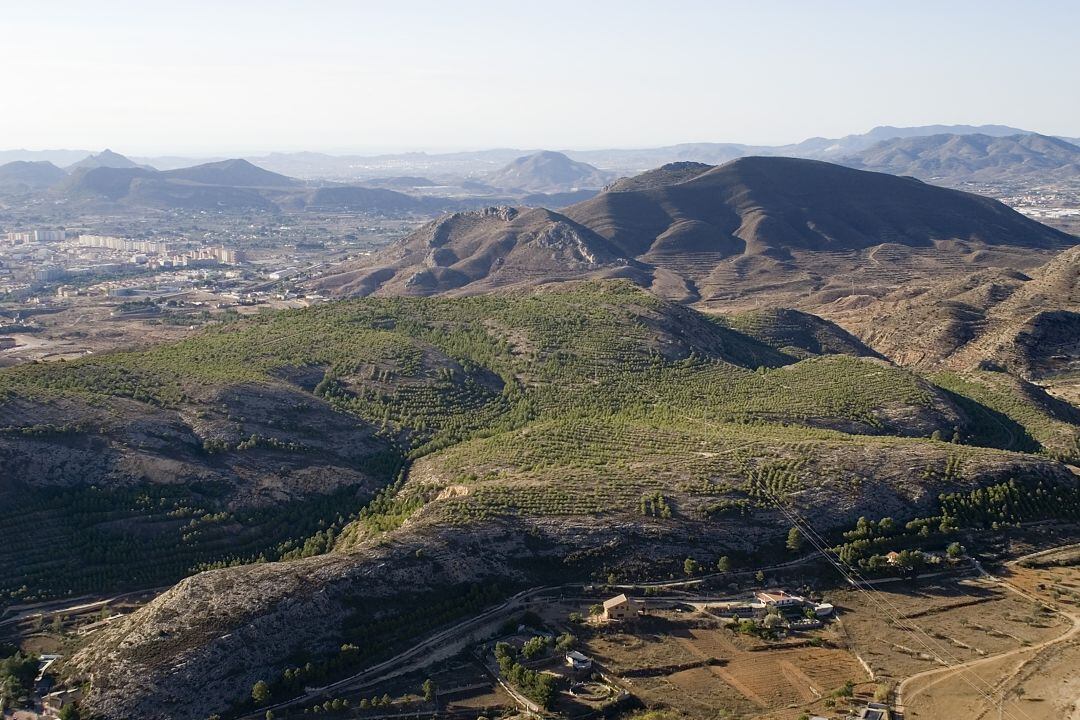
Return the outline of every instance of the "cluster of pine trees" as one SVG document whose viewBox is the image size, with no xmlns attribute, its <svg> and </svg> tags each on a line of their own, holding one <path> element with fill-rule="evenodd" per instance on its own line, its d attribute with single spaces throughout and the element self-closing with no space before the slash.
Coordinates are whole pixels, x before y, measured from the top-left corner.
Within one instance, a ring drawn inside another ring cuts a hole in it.
<svg viewBox="0 0 1080 720">
<path fill-rule="evenodd" d="M 550 708 L 555 698 L 557 687 L 556 676 L 546 673 L 538 672 L 524 666 L 517 661 L 518 653 L 511 644 L 504 642 L 496 643 L 494 651 L 502 676 L 529 698 L 545 709 Z"/>
</svg>

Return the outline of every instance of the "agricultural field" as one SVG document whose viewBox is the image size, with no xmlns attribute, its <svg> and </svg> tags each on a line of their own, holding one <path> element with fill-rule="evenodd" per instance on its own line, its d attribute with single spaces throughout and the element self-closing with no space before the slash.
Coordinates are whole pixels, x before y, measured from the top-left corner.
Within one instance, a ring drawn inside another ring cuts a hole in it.
<svg viewBox="0 0 1080 720">
<path fill-rule="evenodd" d="M 911 679 L 904 691 L 904 702 L 909 718 L 934 718 L 954 714 L 978 720 L 997 717 L 999 710 L 1009 717 L 1021 717 L 1030 720 L 1054 720 L 1080 717 L 1080 573 L 1077 567 L 1080 549 L 1074 546 L 1071 550 L 1041 556 L 1036 560 L 1010 563 L 1001 575 L 1016 591 L 1022 602 L 1043 602 L 1042 608 L 1054 608 L 1054 633 L 1027 636 L 1019 645 L 992 654 L 985 660 L 970 661 L 964 672 L 945 671 Z M 998 627 L 1009 618 L 996 615 L 986 615 Z"/>
<path fill-rule="evenodd" d="M 835 625 L 780 641 L 767 641 L 734 632 L 714 616 L 700 611 L 689 613 L 659 612 L 642 619 L 637 625 L 602 630 L 586 640 L 583 650 L 616 676 L 649 707 L 661 707 L 689 718 L 730 718 L 771 716 L 796 718 L 804 712 L 818 712 L 827 707 L 843 706 L 846 696 L 845 686 L 850 682 L 852 693 L 870 681 L 855 656 L 844 647 L 844 639 Z"/>
<path fill-rule="evenodd" d="M 1059 636 L 1069 625 L 1063 618 L 1045 611 L 1040 603 L 1014 594 L 992 582 L 978 578 L 936 584 L 931 580 L 911 590 L 902 583 L 882 584 L 871 599 L 852 590 L 830 595 L 830 601 L 842 609 L 843 622 L 850 635 L 854 648 L 879 677 L 897 680 L 942 666 L 934 658 L 939 657 L 951 664 L 985 658 Z"/>
</svg>

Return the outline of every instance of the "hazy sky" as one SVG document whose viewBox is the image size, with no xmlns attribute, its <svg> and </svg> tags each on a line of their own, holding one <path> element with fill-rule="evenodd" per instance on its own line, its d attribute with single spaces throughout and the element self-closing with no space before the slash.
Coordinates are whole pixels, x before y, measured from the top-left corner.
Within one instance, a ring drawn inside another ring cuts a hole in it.
<svg viewBox="0 0 1080 720">
<path fill-rule="evenodd" d="M 256 152 L 274 150 L 364 151 L 495 147 L 546 148 L 633 147 L 696 141 L 724 141 L 779 144 L 816 136 L 841 136 L 882 124 L 1001 123 L 1052 134 L 1080 136 L 1080 1 L 1034 2 L 876 0 L 775 2 L 587 0 L 530 2 L 465 0 L 368 2 L 243 0 L 115 1 L 0 0 L 0 148 L 111 148 L 133 154 Z"/>
</svg>

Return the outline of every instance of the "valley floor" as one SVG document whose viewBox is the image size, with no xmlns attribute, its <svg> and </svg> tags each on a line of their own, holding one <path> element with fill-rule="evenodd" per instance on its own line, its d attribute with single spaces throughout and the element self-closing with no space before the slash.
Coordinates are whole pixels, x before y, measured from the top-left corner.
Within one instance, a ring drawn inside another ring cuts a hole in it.
<svg viewBox="0 0 1080 720">
<path fill-rule="evenodd" d="M 1048 553 L 1037 553 L 1033 558 L 1010 561 L 995 581 L 1024 602 L 1055 609 L 1067 628 L 1065 632 L 1039 642 L 1025 641 L 1017 648 L 979 660 L 965 662 L 964 671 L 943 669 L 925 672 L 908 678 L 900 685 L 907 718 L 932 718 L 953 715 L 980 719 L 996 715 L 1034 720 L 1077 720 L 1080 716 L 1080 573 L 1075 565 L 1080 558 L 1080 546 L 1073 545 Z"/>
<path fill-rule="evenodd" d="M 718 612 L 722 602 L 749 597 L 751 569 L 725 575 L 722 587 L 716 577 L 616 588 L 571 585 L 527 590 L 480 615 L 445 628 L 381 665 L 270 708 L 281 718 L 326 706 L 326 716 L 375 718 L 440 716 L 469 718 L 517 710 L 525 716 L 538 707 L 502 676 L 490 653 L 496 640 L 522 646 L 537 634 L 577 638 L 573 647 L 595 663 L 588 674 L 568 670 L 561 651 L 550 650 L 525 665 L 564 680 L 547 717 L 586 718 L 608 707 L 646 706 L 660 711 L 663 718 L 795 720 L 805 715 L 842 719 L 885 692 L 906 718 L 994 717 L 999 708 L 990 700 L 1004 696 L 1003 717 L 1080 719 L 1076 698 L 1080 696 L 1080 544 L 1069 544 L 1018 557 L 986 573 L 977 562 L 915 580 L 875 580 L 870 594 L 839 586 L 823 593 L 836 608 L 838 621 L 774 640 L 738 631 Z M 79 640 L 150 598 L 153 593 L 95 601 L 87 599 L 12 610 L 4 621 L 4 633 L 22 633 L 24 649 L 43 653 L 68 651 Z M 646 613 L 634 623 L 605 623 L 589 618 L 591 608 L 621 589 L 642 600 Z M 767 584 L 820 580 L 811 558 L 764 569 Z M 437 703 L 424 701 L 421 685 L 430 677 L 439 690 Z M 3 717 L 53 717 L 38 704 L 36 712 Z M 264 718 L 266 707 L 248 717 Z"/>
</svg>

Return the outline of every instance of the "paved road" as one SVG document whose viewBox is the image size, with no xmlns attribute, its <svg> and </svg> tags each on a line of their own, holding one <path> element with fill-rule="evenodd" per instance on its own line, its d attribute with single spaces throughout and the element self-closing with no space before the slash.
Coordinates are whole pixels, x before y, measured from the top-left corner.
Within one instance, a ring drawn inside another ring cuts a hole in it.
<svg viewBox="0 0 1080 720">
<path fill-rule="evenodd" d="M 288 707 L 316 700 L 335 692 L 346 690 L 357 690 L 422 667 L 433 661 L 432 653 L 437 650 L 444 650 L 454 642 L 471 636 L 486 625 L 518 610 L 535 596 L 568 586 L 534 587 L 516 594 L 503 603 L 467 620 L 440 631 L 393 657 L 346 678 L 320 687 L 308 688 L 302 696 L 266 707 L 243 717 L 255 720 L 264 716 L 266 711 Z"/>
<path fill-rule="evenodd" d="M 14 624 L 39 615 L 47 614 L 51 615 L 64 614 L 70 614 L 99 608 L 122 599 L 145 594 L 150 595 L 157 595 L 172 586 L 165 586 L 158 588 L 132 591 L 104 598 L 89 599 L 94 596 L 85 596 L 80 598 L 48 601 L 40 604 L 12 606 L 6 609 L 0 616 L 5 618 L 0 621 L 0 627 Z M 10 613 L 12 617 L 4 617 Z M 76 604 L 65 604 L 74 602 Z"/>
</svg>

